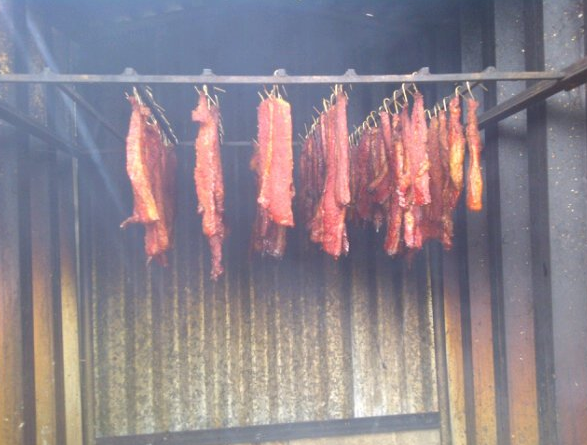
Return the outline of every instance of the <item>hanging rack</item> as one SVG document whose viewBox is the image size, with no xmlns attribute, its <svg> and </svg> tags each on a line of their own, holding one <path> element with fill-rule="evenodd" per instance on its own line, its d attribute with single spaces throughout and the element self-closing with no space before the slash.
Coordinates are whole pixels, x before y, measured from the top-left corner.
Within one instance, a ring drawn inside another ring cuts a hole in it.
<svg viewBox="0 0 587 445">
<path fill-rule="evenodd" d="M 210 69 L 206 69 L 199 75 L 141 75 L 131 68 L 126 68 L 122 74 L 59 74 L 46 70 L 38 74 L 0 74 L 0 83 L 50 83 L 73 84 L 77 83 L 88 84 L 210 84 L 352 84 L 395 83 L 450 83 L 470 81 L 510 81 L 533 80 L 559 80 L 565 78 L 565 73 L 558 71 L 524 71 L 502 72 L 493 68 L 480 72 L 465 73 L 435 74 L 430 73 L 426 67 L 413 74 L 360 75 L 353 69 L 349 69 L 342 75 L 288 75 L 284 69 L 276 70 L 275 75 L 263 76 L 225 75 L 216 75 Z"/>
<path fill-rule="evenodd" d="M 190 76 L 162 75 L 140 75 L 131 69 L 127 69 L 121 74 L 112 75 L 88 74 L 59 74 L 46 70 L 38 74 L 0 74 L 0 83 L 81 84 L 204 84 L 337 84 L 414 83 L 447 83 L 499 81 L 535 81 L 540 80 L 521 93 L 486 111 L 479 116 L 479 127 L 483 128 L 547 98 L 561 91 L 573 89 L 587 81 L 587 58 L 583 58 L 559 71 L 500 72 L 491 67 L 482 72 L 449 74 L 432 74 L 423 69 L 415 74 L 405 75 L 358 75 L 352 68 L 340 76 L 290 76 L 283 70 L 277 70 L 273 76 L 217 76 L 210 70 L 204 70 L 201 75 Z M 61 149 L 75 156 L 88 151 L 74 142 L 64 140 L 44 126 L 38 124 L 8 103 L 0 100 L 0 119 L 21 127 L 24 131 Z"/>
</svg>

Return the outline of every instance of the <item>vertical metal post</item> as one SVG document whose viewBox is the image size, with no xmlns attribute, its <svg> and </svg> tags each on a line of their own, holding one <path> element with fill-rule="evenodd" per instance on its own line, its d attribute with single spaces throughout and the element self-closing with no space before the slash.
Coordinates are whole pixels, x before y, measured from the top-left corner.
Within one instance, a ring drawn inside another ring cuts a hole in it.
<svg viewBox="0 0 587 445">
<path fill-rule="evenodd" d="M 466 239 L 463 246 L 466 251 L 462 274 L 463 318 L 463 340 L 465 344 L 465 380 L 466 388 L 468 441 L 480 445 L 496 445 L 498 441 L 498 419 L 496 389 L 496 340 L 494 304 L 495 297 L 490 265 L 490 231 L 487 205 L 481 212 L 475 213 L 464 210 L 464 194 L 457 212 L 458 219 L 467 221 L 465 227 L 458 221 L 454 230 Z M 461 1 L 461 35 L 462 69 L 465 71 L 483 66 L 485 62 L 493 56 L 488 39 L 492 38 L 491 20 L 492 12 L 490 3 Z M 484 172 L 486 180 L 489 171 L 494 167 L 488 160 L 484 159 Z M 488 202 L 490 196 L 487 187 L 484 193 L 484 203 Z M 466 116 L 467 108 L 463 100 L 463 116 Z M 477 98 L 483 103 L 482 98 Z"/>
<path fill-rule="evenodd" d="M 546 105 L 536 107 L 528 111 L 530 144 L 529 157 L 531 204 L 532 273 L 535 290 L 537 366 L 541 414 L 541 443 L 573 445 L 587 443 L 587 299 L 584 292 L 587 287 L 586 259 L 587 255 L 587 204 L 585 197 L 587 193 L 586 172 L 587 155 L 584 148 L 587 142 L 586 113 L 584 90 L 581 88 L 558 94 L 547 100 Z M 563 65 L 584 55 L 584 43 L 581 30 L 584 25 L 583 11 L 578 2 L 569 0 L 545 0 L 527 6 L 528 17 L 533 20 L 527 28 L 528 55 L 526 67 L 541 66 L 547 68 Z"/>
<path fill-rule="evenodd" d="M 20 274 L 20 249 L 18 167 L 19 148 L 16 130 L 0 121 L 0 142 L 2 146 L 0 153 L 0 234 L 0 308 L 0 381 L 2 386 L 0 401 L 0 443 L 19 445 L 24 443 L 24 429 L 31 427 L 26 424 L 23 406 L 24 389 L 23 370 L 24 365 L 23 340 L 23 325 Z M 15 42 L 8 25 L 13 22 L 17 11 L 16 1 L 8 0 L 0 0 L 0 51 L 6 56 L 1 69 L 12 72 L 16 69 L 15 56 L 16 51 Z M 0 98 L 14 105 L 16 100 L 15 88 L 4 85 L 0 87 Z"/>
</svg>

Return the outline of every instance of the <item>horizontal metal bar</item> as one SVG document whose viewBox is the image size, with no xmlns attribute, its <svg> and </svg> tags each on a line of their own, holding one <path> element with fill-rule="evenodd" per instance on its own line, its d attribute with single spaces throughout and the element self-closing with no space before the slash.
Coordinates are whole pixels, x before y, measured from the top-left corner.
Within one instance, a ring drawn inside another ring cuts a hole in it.
<svg viewBox="0 0 587 445">
<path fill-rule="evenodd" d="M 120 141 L 123 142 L 125 141 L 125 136 L 120 133 L 102 114 L 81 95 L 70 87 L 64 84 L 57 84 L 57 86 L 60 90 L 83 108 L 89 113 L 100 123 L 113 135 Z"/>
<path fill-rule="evenodd" d="M 479 127 L 484 128 L 527 108 L 532 105 L 549 97 L 561 91 L 574 88 L 586 82 L 587 78 L 587 58 L 583 58 L 562 70 L 563 76 L 560 80 L 545 80 L 537 83 L 520 93 L 503 102 L 481 114 L 479 117 Z"/>
<path fill-rule="evenodd" d="M 82 149 L 76 145 L 64 139 L 45 126 L 35 121 L 29 117 L 23 114 L 15 108 L 3 101 L 0 101 L 0 119 L 17 127 L 21 130 L 47 143 L 52 147 L 73 156 L 77 157 L 82 153 Z"/>
<path fill-rule="evenodd" d="M 495 70 L 482 72 L 468 73 L 435 74 L 419 73 L 407 75 L 390 74 L 384 75 L 357 75 L 354 70 L 348 70 L 344 75 L 286 75 L 283 70 L 278 70 L 276 75 L 264 76 L 216 75 L 207 70 L 202 75 L 145 75 L 133 74 L 133 70 L 127 70 L 122 74 L 115 75 L 109 74 L 59 74 L 48 71 L 38 74 L 6 74 L 0 75 L 0 83 L 50 83 L 73 84 L 77 83 L 90 84 L 201 84 L 354 84 L 393 83 L 457 83 L 471 81 L 481 82 L 486 81 L 510 81 L 556 79 L 564 78 L 564 73 L 554 71 L 500 72 Z"/>
<path fill-rule="evenodd" d="M 96 438 L 96 445 L 190 445 L 194 444 L 207 445 L 271 442 L 276 441 L 286 441 L 310 438 L 336 437 L 366 434 L 377 434 L 404 431 L 439 429 L 439 412 L 433 412 L 429 413 L 409 414 L 341 420 L 320 421 L 285 424 L 252 426 L 209 430 L 159 433 L 144 435 L 109 437 Z"/>
</svg>

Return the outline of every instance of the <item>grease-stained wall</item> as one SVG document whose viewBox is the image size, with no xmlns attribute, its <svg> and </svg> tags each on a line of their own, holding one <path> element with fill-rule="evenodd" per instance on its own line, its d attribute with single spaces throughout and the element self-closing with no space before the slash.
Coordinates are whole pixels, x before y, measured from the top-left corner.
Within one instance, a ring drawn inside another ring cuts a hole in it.
<svg viewBox="0 0 587 445">
<path fill-rule="evenodd" d="M 410 268 L 404 261 L 391 260 L 382 253 L 383 234 L 354 229 L 350 231 L 351 256 L 334 262 L 305 241 L 307 236 L 300 228 L 291 232 L 284 260 L 261 259 L 250 253 L 249 240 L 255 204 L 253 174 L 248 170 L 249 148 L 223 148 L 228 235 L 224 250 L 226 273 L 216 284 L 209 280 L 209 251 L 196 210 L 193 176 L 194 157 L 192 148 L 178 148 L 180 169 L 178 173 L 179 197 L 176 244 L 168 269 L 146 265 L 141 228 L 134 227 L 122 232 L 117 225 L 132 208 L 127 198 L 122 212 L 107 198 L 101 178 L 88 171 L 91 230 L 91 286 L 95 399 L 95 424 L 97 436 L 106 436 L 200 429 L 438 411 L 429 272 L 424 254 L 417 256 Z M 129 192 L 122 157 L 114 154 L 106 161 L 116 180 L 115 186 Z"/>
</svg>

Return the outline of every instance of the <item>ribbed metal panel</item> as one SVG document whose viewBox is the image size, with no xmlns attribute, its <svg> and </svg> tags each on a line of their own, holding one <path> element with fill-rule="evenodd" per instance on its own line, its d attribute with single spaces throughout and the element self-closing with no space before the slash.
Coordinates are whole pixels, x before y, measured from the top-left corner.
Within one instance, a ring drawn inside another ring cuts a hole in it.
<svg viewBox="0 0 587 445">
<path fill-rule="evenodd" d="M 197 215 L 192 173 L 194 159 L 192 150 L 180 149 L 179 204 L 176 247 L 167 270 L 145 265 L 141 228 L 133 227 L 122 233 L 117 225 L 131 211 L 129 198 L 119 210 L 97 171 L 86 173 L 92 184 L 91 213 L 92 287 L 96 431 L 98 437 L 167 431 L 186 430 L 435 411 L 437 407 L 429 272 L 424 254 L 417 256 L 409 268 L 405 262 L 389 260 L 380 250 L 383 235 L 355 229 L 351 230 L 351 257 L 334 262 L 305 241 L 305 235 L 296 230 L 290 234 L 287 255 L 282 261 L 256 258 L 250 254 L 249 239 L 255 204 L 253 176 L 247 169 L 250 149 L 223 150 L 227 197 L 227 222 L 230 230 L 225 249 L 226 276 L 215 284 L 209 280 L 209 253 Z M 114 195 L 130 197 L 123 156 L 110 155 L 105 170 L 111 175 Z"/>
</svg>

